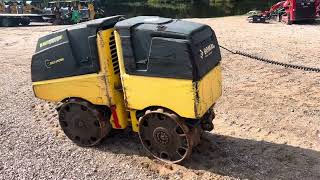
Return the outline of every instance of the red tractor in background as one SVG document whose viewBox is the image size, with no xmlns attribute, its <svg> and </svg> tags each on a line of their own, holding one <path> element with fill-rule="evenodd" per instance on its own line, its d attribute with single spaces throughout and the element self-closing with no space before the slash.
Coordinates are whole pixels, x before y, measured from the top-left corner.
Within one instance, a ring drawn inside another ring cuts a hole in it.
<svg viewBox="0 0 320 180">
<path fill-rule="evenodd" d="M 320 0 L 287 0 L 285 1 L 281 1 L 271 7 L 270 10 L 261 13 L 261 14 L 248 17 L 248 21 L 252 23 L 265 23 L 266 21 L 276 17 L 277 18 L 279 22 L 284 22 L 289 25 L 290 25 L 295 22 L 300 21 L 315 21 L 320 12 Z"/>
</svg>

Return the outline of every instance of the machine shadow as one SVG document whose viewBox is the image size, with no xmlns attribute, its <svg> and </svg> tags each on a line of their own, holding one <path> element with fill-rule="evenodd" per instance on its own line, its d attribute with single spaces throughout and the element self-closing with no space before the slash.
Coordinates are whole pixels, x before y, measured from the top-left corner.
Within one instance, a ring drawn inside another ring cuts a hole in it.
<svg viewBox="0 0 320 180">
<path fill-rule="evenodd" d="M 315 170 L 320 164 L 320 152 L 284 144 L 279 144 L 263 141 L 257 141 L 248 139 L 234 138 L 236 137 L 215 135 L 210 133 L 205 133 L 202 139 L 202 143 L 197 147 L 195 149 L 191 159 L 184 164 L 184 166 L 189 168 L 208 171 L 223 175 L 244 179 L 289 179 L 293 177 L 300 179 L 304 177 L 311 177 L 312 180 L 315 177 L 320 177 L 320 171 Z"/>
<path fill-rule="evenodd" d="M 229 136 L 217 135 L 209 133 L 204 133 L 201 143 L 194 150 L 191 158 L 182 163 L 181 165 L 189 169 L 207 171 L 221 175 L 234 177 L 243 179 L 273 179 L 302 178 L 309 177 L 319 179 L 320 173 L 317 169 L 320 165 L 320 152 L 308 149 L 301 148 L 283 144 L 279 144 L 263 141 L 259 141 L 237 138 Z M 127 131 L 123 132 L 114 132 L 97 147 L 97 150 L 111 152 L 119 154 L 147 156 L 147 154 L 140 143 L 138 135 Z"/>
<path fill-rule="evenodd" d="M 111 133 L 106 137 L 105 137 L 99 145 L 95 147 L 98 150 L 102 151 L 106 151 L 118 154 L 132 155 L 136 155 L 147 156 L 147 154 L 143 148 L 143 146 L 141 145 L 139 137 L 137 133 L 135 133 L 128 129 L 124 130 L 120 130 L 112 129 Z"/>
</svg>

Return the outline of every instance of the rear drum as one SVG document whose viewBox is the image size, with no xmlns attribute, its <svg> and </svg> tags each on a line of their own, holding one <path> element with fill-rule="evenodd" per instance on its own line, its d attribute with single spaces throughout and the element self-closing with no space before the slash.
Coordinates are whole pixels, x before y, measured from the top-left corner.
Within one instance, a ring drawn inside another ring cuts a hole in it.
<svg viewBox="0 0 320 180">
<path fill-rule="evenodd" d="M 67 137 L 75 143 L 81 146 L 92 146 L 98 144 L 101 140 L 103 138 L 109 133 L 111 129 L 111 125 L 108 118 L 104 116 L 104 113 L 99 110 L 93 105 L 85 101 L 75 99 L 71 99 L 64 103 L 59 109 L 59 122 L 62 129 Z"/>
</svg>

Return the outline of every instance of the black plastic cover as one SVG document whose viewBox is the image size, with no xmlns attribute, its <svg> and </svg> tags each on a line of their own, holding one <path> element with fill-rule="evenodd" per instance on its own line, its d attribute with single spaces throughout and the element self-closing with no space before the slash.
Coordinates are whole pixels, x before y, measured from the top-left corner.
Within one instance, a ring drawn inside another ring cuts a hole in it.
<svg viewBox="0 0 320 180">
<path fill-rule="evenodd" d="M 150 51 L 149 58 L 149 62 L 147 66 L 147 74 L 151 76 L 171 77 L 192 79 L 193 77 L 192 65 L 191 61 L 192 57 L 190 55 L 192 54 L 191 49 L 187 41 L 182 39 L 164 38 L 160 37 L 153 37 L 152 40 L 152 45 Z"/>
<path fill-rule="evenodd" d="M 213 30 L 207 25 L 182 20 L 149 16 L 141 16 L 118 22 L 115 26 L 116 30 L 119 32 L 122 44 L 124 62 L 126 73 L 138 75 L 186 79 L 199 80 L 219 63 L 221 59 L 220 51 L 216 37 Z"/>
<path fill-rule="evenodd" d="M 100 70 L 98 55 L 96 41 L 96 35 L 98 30 L 112 28 L 117 23 L 122 16 L 114 16 L 112 17 L 104 18 L 86 22 L 61 30 L 52 33 L 39 39 L 37 44 L 36 51 L 32 58 L 31 69 L 32 82 L 54 79 L 99 72 L 99 68 Z"/>
</svg>

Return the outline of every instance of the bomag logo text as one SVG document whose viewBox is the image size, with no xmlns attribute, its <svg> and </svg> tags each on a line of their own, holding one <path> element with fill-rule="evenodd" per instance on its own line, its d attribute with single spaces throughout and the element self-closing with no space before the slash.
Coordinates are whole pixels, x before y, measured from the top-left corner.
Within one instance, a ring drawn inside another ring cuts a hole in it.
<svg viewBox="0 0 320 180">
<path fill-rule="evenodd" d="M 202 59 L 207 57 L 211 55 L 212 54 L 214 49 L 215 49 L 215 45 L 211 43 L 210 45 L 209 43 L 209 45 L 202 49 L 200 49 L 200 58 Z"/>
<path fill-rule="evenodd" d="M 41 48 L 45 46 L 47 46 L 51 44 L 55 43 L 63 39 L 63 36 L 61 35 L 53 38 L 40 43 L 39 47 L 40 45 L 40 49 Z"/>
<path fill-rule="evenodd" d="M 59 58 L 61 59 L 53 60 L 47 60 L 45 61 L 45 65 L 47 68 L 51 68 L 52 66 L 62 62 L 64 61 L 64 58 Z"/>
</svg>

